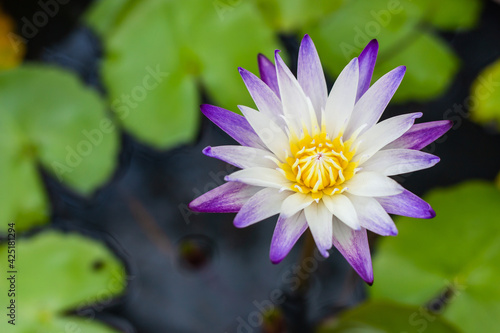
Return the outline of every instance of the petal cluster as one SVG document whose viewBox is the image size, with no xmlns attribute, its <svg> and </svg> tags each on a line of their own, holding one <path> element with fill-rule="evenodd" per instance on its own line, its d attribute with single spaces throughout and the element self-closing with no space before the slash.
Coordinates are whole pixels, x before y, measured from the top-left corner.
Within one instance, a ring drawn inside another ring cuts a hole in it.
<svg viewBox="0 0 500 333">
<path fill-rule="evenodd" d="M 431 218 L 436 215 L 427 203 L 398 184 L 390 176 L 424 169 L 437 164 L 439 157 L 419 151 L 451 128 L 450 121 L 439 121 L 420 124 L 413 124 L 422 113 L 405 114 L 379 122 L 382 114 L 403 79 L 406 68 L 402 66 L 391 71 L 371 85 L 372 76 L 378 52 L 377 40 L 371 41 L 357 58 L 353 59 L 340 74 L 329 93 L 319 57 L 311 39 L 307 34 L 302 41 L 299 52 L 297 74 L 295 78 L 276 50 L 274 63 L 259 54 L 260 78 L 240 67 L 240 74 L 258 109 L 239 105 L 242 116 L 216 106 L 202 105 L 201 111 L 242 146 L 205 147 L 205 155 L 220 159 L 241 169 L 227 176 L 227 183 L 203 195 L 191 202 L 190 209 L 201 212 L 237 212 L 234 222 L 236 227 L 242 228 L 279 214 L 271 244 L 270 259 L 275 263 L 282 261 L 303 233 L 309 228 L 321 254 L 327 258 L 333 245 L 367 283 L 373 283 L 373 272 L 366 230 L 385 236 L 398 234 L 389 213 L 420 218 Z"/>
</svg>

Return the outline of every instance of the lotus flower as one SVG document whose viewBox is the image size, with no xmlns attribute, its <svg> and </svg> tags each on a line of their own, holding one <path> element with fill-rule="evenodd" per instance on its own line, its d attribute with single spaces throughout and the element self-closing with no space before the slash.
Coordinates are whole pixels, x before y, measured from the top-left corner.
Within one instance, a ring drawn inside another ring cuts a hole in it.
<svg viewBox="0 0 500 333">
<path fill-rule="evenodd" d="M 378 51 L 378 41 L 372 40 L 357 58 L 353 59 L 342 71 L 328 94 L 325 77 L 317 51 L 310 37 L 306 34 L 301 43 L 298 60 L 297 79 L 284 63 L 277 50 L 275 54 L 275 65 L 262 55 L 258 57 L 261 79 L 244 69 L 238 69 L 259 111 L 246 106 L 238 106 L 244 117 L 230 111 L 211 105 L 202 105 L 201 112 L 240 144 L 206 148 L 202 151 L 208 156 L 220 159 L 242 169 L 225 177 L 226 183 L 190 202 L 190 208 L 198 212 L 237 213 L 233 224 L 239 228 L 247 227 L 279 213 L 270 248 L 270 259 L 274 264 L 282 261 L 303 233 L 309 228 L 319 251 L 326 258 L 334 245 L 361 277 L 369 284 L 373 284 L 373 272 L 367 234 L 367 229 L 382 236 L 395 236 L 398 231 L 389 213 L 420 218 L 431 218 L 436 215 L 429 204 L 405 189 L 389 177 L 431 167 L 439 161 L 438 157 L 419 150 L 435 140 L 451 128 L 451 121 L 441 121 L 413 124 L 422 113 L 404 114 L 379 122 L 380 117 L 403 79 L 406 67 L 400 66 L 386 74 L 370 86 Z"/>
</svg>

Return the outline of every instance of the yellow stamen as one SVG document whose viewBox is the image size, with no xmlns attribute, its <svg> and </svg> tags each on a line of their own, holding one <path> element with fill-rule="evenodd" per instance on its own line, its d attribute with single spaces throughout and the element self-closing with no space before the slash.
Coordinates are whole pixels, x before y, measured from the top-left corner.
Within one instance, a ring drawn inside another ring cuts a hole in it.
<svg viewBox="0 0 500 333">
<path fill-rule="evenodd" d="M 313 134 L 309 134 L 308 130 L 304 127 L 299 138 L 298 136 L 290 136 L 290 149 L 291 155 L 288 155 L 285 163 L 280 163 L 279 167 L 279 171 L 287 177 L 293 184 L 290 188 L 294 191 L 311 195 L 313 199 L 317 200 L 321 199 L 323 195 L 334 195 L 338 193 L 343 193 L 346 189 L 343 183 L 352 178 L 357 171 L 358 161 L 352 161 L 357 147 L 353 145 L 355 140 L 351 139 L 347 141 L 343 140 L 342 133 L 335 139 L 330 139 L 325 130 L 317 131 Z"/>
</svg>

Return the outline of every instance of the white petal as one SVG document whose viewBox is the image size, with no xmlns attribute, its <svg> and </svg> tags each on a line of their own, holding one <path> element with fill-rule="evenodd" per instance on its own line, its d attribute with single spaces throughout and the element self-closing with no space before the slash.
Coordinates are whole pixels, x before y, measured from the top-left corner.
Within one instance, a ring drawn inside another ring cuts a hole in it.
<svg viewBox="0 0 500 333">
<path fill-rule="evenodd" d="M 327 87 L 325 77 L 319 57 L 315 47 L 309 35 L 305 35 L 301 43 L 299 51 L 297 73 L 298 81 L 306 95 L 310 98 L 317 117 L 319 119 L 321 115 L 321 110 L 325 108 L 327 97 Z"/>
<path fill-rule="evenodd" d="M 340 131 L 346 126 L 355 105 L 358 84 L 359 74 L 358 58 L 354 58 L 343 70 L 335 82 L 329 95 L 326 103 L 325 112 L 325 124 L 329 135 L 333 138 L 337 137 Z"/>
<path fill-rule="evenodd" d="M 379 202 L 375 198 L 357 196 L 348 194 L 349 198 L 355 207 L 361 226 L 371 231 L 383 236 L 392 236 L 397 235 L 398 232 L 394 222 Z"/>
<path fill-rule="evenodd" d="M 205 155 L 216 158 L 243 169 L 253 167 L 258 167 L 275 168 L 276 164 L 270 159 L 266 157 L 270 156 L 274 158 L 274 154 L 268 151 L 261 149 L 243 146 L 226 146 L 212 147 L 208 146 L 202 151 Z"/>
<path fill-rule="evenodd" d="M 285 124 L 281 116 L 283 115 L 282 105 L 280 100 L 267 84 L 266 84 L 260 79 L 252 73 L 242 68 L 239 68 L 239 72 L 259 111 L 270 117 L 273 121 L 282 128 Z"/>
<path fill-rule="evenodd" d="M 377 153 L 367 161 L 362 164 L 363 170 L 366 171 L 375 171 L 383 174 L 387 176 L 396 175 L 415 171 L 431 167 L 440 161 L 439 157 L 420 151 L 408 149 L 389 149 L 387 150 L 382 150 Z"/>
<path fill-rule="evenodd" d="M 373 283 L 373 272 L 371 258 L 366 229 L 362 229 L 358 231 L 350 228 L 334 217 L 333 220 L 333 244 L 345 258 L 358 274 L 370 285 Z"/>
<path fill-rule="evenodd" d="M 312 129 L 311 116 L 310 112 L 313 111 L 307 101 L 307 98 L 297 80 L 283 61 L 277 51 L 275 54 L 275 61 L 277 74 L 284 114 L 291 126 L 293 131 L 298 134 L 302 128 L 302 124 L 305 124 L 310 131 Z"/>
<path fill-rule="evenodd" d="M 375 123 L 377 123 L 386 107 L 392 98 L 395 92 L 399 86 L 404 76 L 406 69 L 403 65 L 386 74 L 377 81 L 363 95 L 356 104 L 352 113 L 352 116 L 345 134 L 346 138 L 349 138 L 352 133 L 362 125 L 366 124 L 368 128 L 372 127 Z"/>
<path fill-rule="evenodd" d="M 357 214 L 355 209 L 349 198 L 341 194 L 336 194 L 331 196 L 325 195 L 322 198 L 325 205 L 329 210 L 333 214 L 339 219 L 347 225 L 355 230 L 359 230 L 361 226 L 358 220 Z"/>
<path fill-rule="evenodd" d="M 307 228 L 307 223 L 303 211 L 289 217 L 285 217 L 281 214 L 276 225 L 271 243 L 270 252 L 270 258 L 273 263 L 278 263 L 282 261 L 290 251 L 294 245 Z"/>
<path fill-rule="evenodd" d="M 400 137 L 402 135 L 412 126 L 416 118 L 422 117 L 422 113 L 418 112 L 418 113 L 405 114 L 387 119 L 379 123 L 372 127 L 358 138 L 355 142 L 360 142 L 355 154 L 354 159 L 359 158 L 361 164 L 372 156 L 378 151 L 389 143 Z"/>
<path fill-rule="evenodd" d="M 305 216 L 312 235 L 319 250 L 321 254 L 325 257 L 329 256 L 328 250 L 332 247 L 332 219 L 333 215 L 325 206 L 322 202 L 317 203 L 315 202 L 310 205 L 304 209 Z"/>
<path fill-rule="evenodd" d="M 363 196 L 373 196 L 371 197 L 396 195 L 403 192 L 404 188 L 400 186 L 397 182 L 377 172 L 360 172 L 347 181 L 342 185 L 347 188 L 346 192 L 356 195 Z"/>
<path fill-rule="evenodd" d="M 277 189 L 271 188 L 266 188 L 261 190 L 254 195 L 245 203 L 236 216 L 234 220 L 234 225 L 239 228 L 246 227 L 267 218 L 280 213 L 282 202 L 293 192 L 285 191 L 281 192 Z"/>
<path fill-rule="evenodd" d="M 288 137 L 278 125 L 269 117 L 263 113 L 245 106 L 238 106 L 243 114 L 257 134 L 264 143 L 281 161 L 285 161 L 287 152 L 290 156 L 290 147 Z"/>
<path fill-rule="evenodd" d="M 314 200 L 311 195 L 299 193 L 295 193 L 288 197 L 283 203 L 281 207 L 281 214 L 284 216 L 290 216 L 305 208 L 311 204 Z"/>
<path fill-rule="evenodd" d="M 228 182 L 204 194 L 192 201 L 189 205 L 190 209 L 196 212 L 208 212 L 219 213 L 238 212 L 242 207 L 253 195 L 259 191 L 257 187 L 234 182 Z"/>
<path fill-rule="evenodd" d="M 292 183 L 285 178 L 281 173 L 274 169 L 265 168 L 259 167 L 255 167 L 237 171 L 225 177 L 225 181 L 234 181 L 256 186 L 269 187 L 280 189 L 283 188 L 291 188 Z"/>
</svg>

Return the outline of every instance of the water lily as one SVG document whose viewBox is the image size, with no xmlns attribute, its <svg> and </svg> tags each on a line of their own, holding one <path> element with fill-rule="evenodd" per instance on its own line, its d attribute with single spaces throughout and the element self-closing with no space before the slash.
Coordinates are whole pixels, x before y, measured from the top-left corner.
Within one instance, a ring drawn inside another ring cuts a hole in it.
<svg viewBox="0 0 500 333">
<path fill-rule="evenodd" d="M 378 51 L 377 40 L 371 41 L 357 58 L 353 59 L 342 71 L 328 95 L 325 77 L 317 51 L 310 37 L 306 34 L 300 46 L 296 79 L 276 50 L 274 64 L 262 55 L 258 58 L 261 79 L 241 67 L 239 71 L 259 111 L 246 106 L 238 106 L 244 117 L 230 111 L 211 105 L 201 105 L 202 113 L 240 144 L 205 148 L 203 154 L 220 159 L 242 169 L 226 176 L 226 183 L 190 202 L 190 209 L 200 212 L 237 212 L 233 225 L 239 228 L 247 227 L 279 213 L 270 248 L 270 259 L 274 264 L 282 261 L 303 233 L 309 228 L 319 251 L 326 258 L 334 245 L 362 278 L 369 284 L 373 283 L 373 272 L 366 230 L 385 236 L 395 236 L 398 231 L 389 213 L 420 218 L 431 218 L 436 215 L 429 204 L 405 189 L 389 177 L 430 167 L 439 161 L 439 157 L 419 151 L 451 128 L 450 121 L 438 121 L 419 124 L 413 124 L 422 113 L 404 114 L 379 122 L 380 117 L 403 79 L 406 68 L 402 66 L 392 70 L 370 86 Z"/>
</svg>

